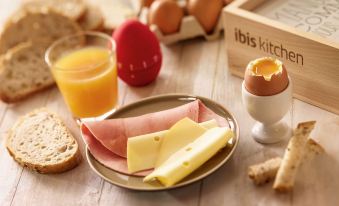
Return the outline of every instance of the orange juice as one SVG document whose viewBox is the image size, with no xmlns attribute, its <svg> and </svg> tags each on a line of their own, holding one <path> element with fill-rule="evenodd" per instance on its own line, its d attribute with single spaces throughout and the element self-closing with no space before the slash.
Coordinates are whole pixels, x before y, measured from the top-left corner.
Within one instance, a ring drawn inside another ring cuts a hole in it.
<svg viewBox="0 0 339 206">
<path fill-rule="evenodd" d="M 52 71 L 59 88 L 65 100 L 74 116 L 82 118 L 96 117 L 102 115 L 111 110 L 116 106 L 117 100 L 117 72 L 115 59 L 110 50 L 103 48 L 93 46 L 80 49 L 71 52 L 59 58 L 52 66 Z"/>
</svg>

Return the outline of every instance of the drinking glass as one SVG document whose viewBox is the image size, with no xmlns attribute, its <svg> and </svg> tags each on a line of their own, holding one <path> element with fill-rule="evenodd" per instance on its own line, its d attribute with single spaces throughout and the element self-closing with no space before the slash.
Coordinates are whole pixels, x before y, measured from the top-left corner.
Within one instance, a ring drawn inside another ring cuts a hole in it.
<svg viewBox="0 0 339 206">
<path fill-rule="evenodd" d="M 67 105 L 75 118 L 83 121 L 103 119 L 114 112 L 117 105 L 118 95 L 117 72 L 116 60 L 115 43 L 111 37 L 105 34 L 97 32 L 85 32 L 61 38 L 53 43 L 47 50 L 45 56 L 45 60 L 51 69 L 53 76 Z"/>
</svg>

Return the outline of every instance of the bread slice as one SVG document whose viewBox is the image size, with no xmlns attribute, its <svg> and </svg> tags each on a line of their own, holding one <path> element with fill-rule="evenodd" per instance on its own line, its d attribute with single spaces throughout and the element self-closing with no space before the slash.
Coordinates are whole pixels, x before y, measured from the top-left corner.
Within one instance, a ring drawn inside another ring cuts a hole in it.
<svg viewBox="0 0 339 206">
<path fill-rule="evenodd" d="M 55 83 L 48 66 L 44 60 L 44 56 L 46 48 L 49 45 L 41 42 L 33 44 L 32 42 L 25 42 L 27 43 L 22 43 L 11 49 L 0 59 L 0 97 L 2 101 L 9 103 L 18 101 L 32 95 L 34 93 L 52 86 Z"/>
<path fill-rule="evenodd" d="M 83 0 L 30 0 L 23 3 L 22 8 L 27 10 L 34 11 L 38 11 L 42 9 L 50 8 L 63 15 L 73 20 L 78 20 L 82 18 L 86 12 L 87 7 Z"/>
<path fill-rule="evenodd" d="M 41 108 L 27 114 L 19 119 L 9 131 L 6 141 L 6 147 L 11 156 L 21 165 L 35 171 L 42 173 L 60 173 L 71 169 L 78 165 L 81 160 L 81 156 L 77 142 L 61 120 L 57 116 L 56 114 L 50 112 L 45 108 Z"/>
<path fill-rule="evenodd" d="M 83 18 L 79 21 L 79 23 L 83 30 L 90 31 L 99 31 L 103 29 L 103 27 L 104 19 L 101 10 L 97 7 L 92 5 L 88 5 L 88 7 L 86 13 Z"/>
<path fill-rule="evenodd" d="M 45 10 L 43 11 L 22 11 L 18 12 L 7 22 L 3 31 L 0 37 L 0 54 L 3 54 L 7 52 L 7 50 L 15 46 L 20 43 L 30 41 L 34 42 L 37 41 L 41 41 L 49 43 L 53 42 L 57 39 L 64 36 L 81 32 L 82 30 L 80 26 L 74 21 L 52 10 Z"/>
</svg>

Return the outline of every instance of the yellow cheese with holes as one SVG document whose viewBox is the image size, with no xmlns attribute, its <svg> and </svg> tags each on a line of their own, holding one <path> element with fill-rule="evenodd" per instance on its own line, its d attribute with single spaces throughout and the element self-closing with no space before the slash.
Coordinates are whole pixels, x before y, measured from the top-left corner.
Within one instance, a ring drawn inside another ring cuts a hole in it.
<svg viewBox="0 0 339 206">
<path fill-rule="evenodd" d="M 226 145 L 229 139 L 233 137 L 233 132 L 229 128 L 223 127 L 217 127 L 209 130 L 202 135 L 191 143 L 187 145 L 183 148 L 173 154 L 170 158 L 157 168 L 150 174 L 144 178 L 144 182 L 156 180 L 160 181 L 165 187 L 171 186 L 178 182 L 194 171 L 202 165 L 213 156 L 222 148 Z"/>
<path fill-rule="evenodd" d="M 154 168 L 160 150 L 160 146 L 162 142 L 164 135 L 170 130 L 166 130 L 134 137 L 128 138 L 127 149 L 127 157 L 128 171 L 132 173 L 135 172 L 144 170 Z M 200 123 L 199 122 L 200 127 L 207 129 L 213 128 L 218 126 L 218 125 L 215 119 Z M 183 122 L 184 126 L 180 127 L 181 129 L 186 130 L 186 129 L 190 130 L 196 127 L 196 122 L 186 120 Z"/>
<path fill-rule="evenodd" d="M 155 167 L 156 168 L 160 166 L 163 163 L 173 154 L 177 151 L 184 147 L 188 144 L 192 142 L 208 130 L 201 126 L 197 123 L 188 118 L 184 118 L 171 127 L 167 133 L 165 133 L 163 140 L 160 147 L 159 153 L 156 160 Z"/>
</svg>

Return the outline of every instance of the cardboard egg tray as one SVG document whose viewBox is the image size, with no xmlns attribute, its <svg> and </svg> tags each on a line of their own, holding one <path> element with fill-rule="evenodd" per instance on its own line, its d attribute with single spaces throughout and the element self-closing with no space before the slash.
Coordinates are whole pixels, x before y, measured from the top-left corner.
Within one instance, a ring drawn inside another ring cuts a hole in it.
<svg viewBox="0 0 339 206">
<path fill-rule="evenodd" d="M 193 38 L 197 37 L 202 36 L 208 41 L 218 39 L 223 29 L 221 14 L 220 16 L 217 24 L 215 28 L 214 29 L 213 33 L 207 34 L 203 28 L 194 16 L 187 15 L 183 17 L 180 28 L 179 32 L 172 34 L 168 34 L 166 35 L 162 34 L 161 30 L 155 25 L 150 25 L 150 29 L 154 32 L 159 40 L 160 41 L 166 45 L 174 43 L 179 41 Z M 148 24 L 147 20 L 148 12 L 149 8 L 142 8 L 139 18 L 142 23 Z"/>
</svg>

